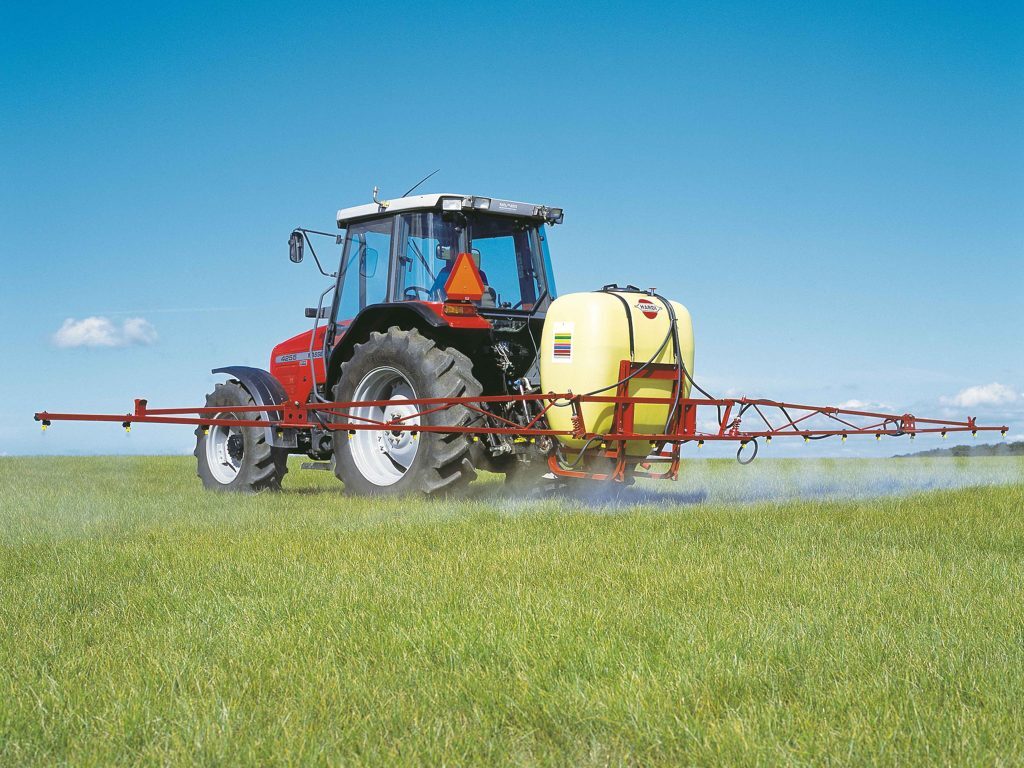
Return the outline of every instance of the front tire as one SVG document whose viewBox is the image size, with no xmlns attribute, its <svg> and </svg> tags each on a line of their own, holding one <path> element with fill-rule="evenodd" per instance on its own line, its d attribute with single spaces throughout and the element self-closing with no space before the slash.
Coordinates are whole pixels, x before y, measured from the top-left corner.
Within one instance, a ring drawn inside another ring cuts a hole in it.
<svg viewBox="0 0 1024 768">
<path fill-rule="evenodd" d="M 283 476 L 287 473 L 287 452 L 268 445 L 264 428 L 221 426 L 198 427 L 195 432 L 197 440 L 194 454 L 197 460 L 197 474 L 208 490 L 249 493 L 280 489 Z M 206 406 L 224 408 L 224 412 L 215 415 L 220 419 L 265 419 L 267 414 L 255 411 L 231 412 L 231 408 L 256 406 L 255 401 L 241 384 L 233 380 L 219 385 L 206 397 Z"/>
<path fill-rule="evenodd" d="M 393 326 L 385 333 L 373 332 L 367 342 L 355 345 L 351 358 L 342 365 L 340 378 L 334 389 L 335 401 L 390 401 L 386 407 L 352 407 L 347 414 L 339 414 L 338 419 L 358 424 L 360 418 L 386 421 L 398 417 L 408 424 L 453 427 L 467 426 L 478 418 L 467 408 L 458 406 L 420 416 L 415 415 L 420 408 L 406 405 L 402 401 L 419 398 L 448 398 L 480 395 L 482 387 L 472 374 L 472 363 L 468 357 L 456 349 L 441 347 L 415 330 L 406 331 Z M 471 443 L 466 434 L 378 430 L 336 430 L 334 436 L 335 472 L 348 491 L 363 495 L 432 494 L 453 490 L 477 477 L 470 456 Z"/>
</svg>

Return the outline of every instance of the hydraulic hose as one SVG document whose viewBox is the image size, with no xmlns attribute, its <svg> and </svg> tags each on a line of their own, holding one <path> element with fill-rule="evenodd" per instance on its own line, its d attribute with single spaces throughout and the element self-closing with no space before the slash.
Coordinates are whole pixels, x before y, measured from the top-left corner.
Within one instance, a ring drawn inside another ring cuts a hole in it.
<svg viewBox="0 0 1024 768">
<path fill-rule="evenodd" d="M 669 314 L 670 320 L 670 326 L 667 334 L 653 355 L 636 370 L 629 375 L 610 385 L 583 394 L 584 397 L 599 394 L 624 384 L 648 368 L 661 354 L 670 339 L 674 343 L 674 355 L 677 367 L 677 375 L 682 374 L 677 380 L 676 396 L 673 405 L 666 423 L 666 427 L 670 424 L 682 394 L 682 386 L 684 378 L 700 393 L 710 400 L 717 399 L 696 383 L 682 359 L 681 354 L 681 345 L 678 334 L 677 316 L 670 302 L 657 293 L 651 295 L 663 302 Z M 601 291 L 608 292 L 615 290 L 616 286 L 605 286 Z M 632 292 L 643 293 L 638 289 L 632 286 L 626 286 Z M 569 404 L 555 404 L 561 407 Z M 720 418 L 720 407 L 716 406 L 719 412 Z"/>
</svg>

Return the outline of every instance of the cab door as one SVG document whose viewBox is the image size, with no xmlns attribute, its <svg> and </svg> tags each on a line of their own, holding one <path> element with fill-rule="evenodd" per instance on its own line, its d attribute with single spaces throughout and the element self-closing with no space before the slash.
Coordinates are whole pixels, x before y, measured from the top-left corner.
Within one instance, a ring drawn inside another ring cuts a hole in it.
<svg viewBox="0 0 1024 768">
<path fill-rule="evenodd" d="M 346 232 L 339 273 L 337 291 L 332 320 L 343 328 L 367 306 L 387 301 L 389 297 L 391 255 L 395 217 L 390 216 L 385 218 L 350 224 Z"/>
</svg>

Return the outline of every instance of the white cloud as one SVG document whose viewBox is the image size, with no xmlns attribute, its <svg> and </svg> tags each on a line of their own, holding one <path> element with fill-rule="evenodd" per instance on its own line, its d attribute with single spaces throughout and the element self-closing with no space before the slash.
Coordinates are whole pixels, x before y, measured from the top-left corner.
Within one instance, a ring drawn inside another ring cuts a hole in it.
<svg viewBox="0 0 1024 768">
<path fill-rule="evenodd" d="M 951 398 L 940 398 L 944 404 L 967 408 L 982 406 L 997 406 L 1017 402 L 1022 396 L 1008 386 L 994 382 L 989 384 L 969 387 L 961 391 L 955 396 Z"/>
<path fill-rule="evenodd" d="M 696 425 L 699 432 L 704 433 L 717 434 L 720 428 L 720 424 L 717 420 L 701 418 Z"/>
<path fill-rule="evenodd" d="M 837 405 L 838 408 L 848 410 L 873 411 L 892 411 L 892 406 L 888 404 L 876 402 L 859 400 L 860 399 L 851 399 Z"/>
<path fill-rule="evenodd" d="M 152 324 L 143 318 L 139 317 L 134 317 L 124 320 L 122 328 L 122 335 L 126 344 L 138 344 L 149 345 L 155 343 L 158 337 L 155 329 Z"/>
<path fill-rule="evenodd" d="M 147 345 L 155 343 L 158 337 L 155 328 L 146 319 L 139 317 L 126 318 L 120 325 L 108 318 L 100 316 L 93 316 L 79 320 L 67 318 L 51 339 L 56 346 L 63 348 L 92 347 L 104 347 L 111 348 L 135 345 Z"/>
</svg>

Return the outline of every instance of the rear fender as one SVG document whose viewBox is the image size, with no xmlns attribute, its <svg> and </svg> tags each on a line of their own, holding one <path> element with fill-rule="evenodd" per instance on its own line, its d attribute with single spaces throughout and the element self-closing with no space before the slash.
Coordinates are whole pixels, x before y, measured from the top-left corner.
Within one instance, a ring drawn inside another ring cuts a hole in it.
<svg viewBox="0 0 1024 768">
<path fill-rule="evenodd" d="M 287 400 L 285 389 L 275 377 L 265 370 L 246 366 L 230 366 L 214 369 L 211 373 L 228 375 L 239 382 L 248 392 L 258 406 L 266 406 L 279 405 Z M 270 427 L 265 427 L 265 434 L 268 444 L 276 448 L 297 449 L 297 431 L 293 429 L 276 430 Z M 280 420 L 284 415 L 279 411 L 268 411 L 266 416 L 272 420 Z"/>
</svg>

